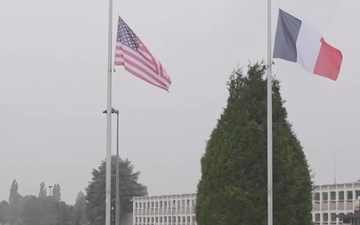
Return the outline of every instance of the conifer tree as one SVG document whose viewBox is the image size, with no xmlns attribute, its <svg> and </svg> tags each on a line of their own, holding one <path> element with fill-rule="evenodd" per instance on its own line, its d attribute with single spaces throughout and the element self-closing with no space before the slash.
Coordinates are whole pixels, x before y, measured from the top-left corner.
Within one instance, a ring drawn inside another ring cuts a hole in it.
<svg viewBox="0 0 360 225">
<path fill-rule="evenodd" d="M 228 83 L 229 95 L 227 105 L 222 114 L 207 143 L 205 153 L 201 160 L 202 176 L 198 186 L 196 213 L 198 225 L 267 225 L 267 83 L 265 75 L 266 67 L 263 63 L 256 63 L 248 66 L 246 77 L 240 68 L 234 71 Z M 280 94 L 280 86 L 276 78 L 273 82 L 273 187 L 274 199 L 273 203 L 274 219 L 274 225 L 311 225 L 312 193 L 312 183 L 309 168 L 301 144 L 294 133 L 290 124 L 287 120 L 287 113 Z"/>
</svg>

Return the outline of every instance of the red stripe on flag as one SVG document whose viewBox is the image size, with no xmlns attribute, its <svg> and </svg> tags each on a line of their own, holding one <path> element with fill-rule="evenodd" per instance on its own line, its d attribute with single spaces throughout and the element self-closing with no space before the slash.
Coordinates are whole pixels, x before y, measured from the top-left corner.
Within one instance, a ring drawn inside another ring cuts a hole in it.
<svg viewBox="0 0 360 225">
<path fill-rule="evenodd" d="M 136 54 L 135 54 L 132 52 L 122 48 L 118 48 L 118 47 L 115 49 L 120 50 L 124 53 L 120 54 L 115 54 L 115 58 L 124 58 L 124 55 L 132 58 L 140 64 L 145 66 L 151 70 L 154 70 L 154 65 L 149 62 L 142 57 L 141 58 Z"/>
<path fill-rule="evenodd" d="M 150 79 L 147 78 L 147 80 L 154 80 L 154 81 L 162 86 L 166 86 L 167 85 L 156 76 L 157 74 L 152 73 L 146 70 L 140 65 L 136 62 L 134 62 L 126 58 L 124 58 L 124 62 L 125 62 L 124 66 L 125 68 L 129 68 L 128 65 L 133 67 L 139 70 L 139 71 L 144 75 L 140 77 L 144 77 L 148 76 Z"/>
<path fill-rule="evenodd" d="M 136 37 L 139 44 L 138 48 L 135 49 L 127 43 L 126 45 L 117 40 L 115 51 L 115 60 L 114 64 L 118 66 L 123 66 L 129 72 L 135 76 L 153 85 L 168 91 L 171 84 L 171 79 L 164 69 L 161 64 L 150 52 L 140 39 Z M 122 32 L 121 35 L 125 35 Z"/>
<path fill-rule="evenodd" d="M 115 63 L 117 64 L 115 65 L 122 66 L 129 72 L 133 75 L 155 86 L 165 90 L 168 92 L 169 92 L 168 87 L 165 85 L 161 85 L 157 84 L 152 81 L 148 80 L 148 78 L 147 77 L 142 75 L 134 70 L 128 67 L 124 66 L 124 64 L 126 63 L 122 62 L 117 62 L 119 63 Z"/>
<path fill-rule="evenodd" d="M 315 65 L 314 72 L 316 74 L 321 76 L 326 77 L 335 81 L 337 80 L 340 70 L 343 57 L 341 51 L 333 47 L 327 43 L 324 39 L 325 38 L 321 38 L 321 43 L 322 43 L 318 57 Z"/>
</svg>

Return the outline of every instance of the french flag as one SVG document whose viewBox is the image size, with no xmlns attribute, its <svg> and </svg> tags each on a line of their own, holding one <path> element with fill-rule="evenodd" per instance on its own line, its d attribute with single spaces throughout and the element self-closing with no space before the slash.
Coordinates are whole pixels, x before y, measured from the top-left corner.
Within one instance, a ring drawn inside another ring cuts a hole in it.
<svg viewBox="0 0 360 225">
<path fill-rule="evenodd" d="M 284 11 L 279 8 L 279 14 L 275 40 L 273 57 L 297 63 L 301 65 L 306 70 L 311 73 L 319 75 L 333 80 L 337 80 L 340 70 L 343 57 L 341 51 L 333 47 L 326 42 L 320 33 L 307 24 L 295 17 Z"/>
</svg>

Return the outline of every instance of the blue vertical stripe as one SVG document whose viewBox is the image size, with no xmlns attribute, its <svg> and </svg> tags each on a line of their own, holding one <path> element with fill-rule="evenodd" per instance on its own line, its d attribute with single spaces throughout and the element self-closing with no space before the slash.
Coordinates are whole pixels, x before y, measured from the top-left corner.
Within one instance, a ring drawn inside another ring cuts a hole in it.
<svg viewBox="0 0 360 225">
<path fill-rule="evenodd" d="M 294 17 L 283 10 L 279 9 L 279 13 L 276 33 L 275 40 L 273 57 L 282 59 L 293 62 L 297 62 L 297 53 L 296 44 L 302 21 Z"/>
</svg>

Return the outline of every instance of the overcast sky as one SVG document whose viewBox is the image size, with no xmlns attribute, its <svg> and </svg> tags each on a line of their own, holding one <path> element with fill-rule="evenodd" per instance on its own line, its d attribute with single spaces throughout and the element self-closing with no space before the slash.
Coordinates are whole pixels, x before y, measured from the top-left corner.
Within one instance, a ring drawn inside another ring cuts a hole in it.
<svg viewBox="0 0 360 225">
<path fill-rule="evenodd" d="M 51 0 L 16 1 L 0 0 L 0 199 L 8 199 L 10 186 L 13 179 L 18 179 L 20 194 L 38 195 L 40 182 L 44 181 L 47 185 L 59 183 L 62 189 L 62 199 L 69 203 L 74 203 L 77 193 L 84 190 L 91 178 L 91 170 L 99 166 L 106 154 L 106 117 L 102 112 L 106 107 L 108 1 L 68 0 L 57 1 Z M 117 21 L 116 16 L 120 15 L 162 63 L 170 75 L 173 82 L 169 93 L 148 84 L 132 76 L 120 67 L 114 72 L 113 87 L 113 106 L 121 111 L 120 153 L 123 158 L 130 158 L 136 169 L 141 171 L 140 181 L 148 186 L 149 195 L 192 193 L 196 191 L 196 186 L 200 177 L 200 159 L 204 151 L 205 143 L 225 106 L 228 93 L 225 85 L 231 71 L 239 64 L 246 67 L 249 61 L 255 62 L 266 58 L 266 0 L 177 0 L 117 0 L 114 4 L 114 28 Z M 296 64 L 277 60 L 273 71 L 282 82 L 281 94 L 286 101 L 289 119 L 302 144 L 317 184 L 332 183 L 334 178 L 334 154 L 336 150 L 337 182 L 352 182 L 358 179 L 359 150 L 360 104 L 357 98 L 360 94 L 360 77 L 358 73 L 360 45 L 360 33 L 355 21 L 360 21 L 360 0 L 336 0 L 279 0 L 273 2 L 272 12 L 273 36 L 275 32 L 278 7 L 311 24 L 323 33 L 328 42 L 342 51 L 344 58 L 339 78 L 336 82 L 308 73 Z"/>
</svg>

